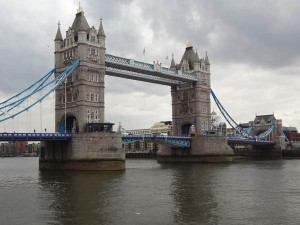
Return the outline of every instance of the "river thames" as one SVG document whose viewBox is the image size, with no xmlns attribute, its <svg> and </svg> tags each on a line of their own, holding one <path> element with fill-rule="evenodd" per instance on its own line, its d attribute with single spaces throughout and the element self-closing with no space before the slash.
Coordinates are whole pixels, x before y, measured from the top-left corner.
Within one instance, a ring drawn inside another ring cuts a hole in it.
<svg viewBox="0 0 300 225">
<path fill-rule="evenodd" d="M 138 159 L 126 160 L 126 171 L 120 172 L 47 171 L 38 171 L 38 158 L 2 158 L 0 162 L 0 224 L 6 225 L 49 224 L 91 225 L 96 224 L 123 224 L 127 225 L 142 224 L 168 225 L 175 224 L 227 224 L 232 225 L 239 224 L 262 224 L 266 225 L 283 224 L 300 224 L 300 160 L 257 161 L 223 164 L 159 164 L 154 160 L 142 160 Z"/>
</svg>

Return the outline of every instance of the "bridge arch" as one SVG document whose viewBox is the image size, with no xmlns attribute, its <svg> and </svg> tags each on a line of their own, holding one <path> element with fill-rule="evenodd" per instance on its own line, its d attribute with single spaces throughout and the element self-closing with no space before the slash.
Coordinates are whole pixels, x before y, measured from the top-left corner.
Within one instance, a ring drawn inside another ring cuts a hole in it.
<svg viewBox="0 0 300 225">
<path fill-rule="evenodd" d="M 182 125 L 181 130 L 181 135 L 184 136 L 189 136 L 191 129 L 193 124 L 191 123 L 186 123 Z"/>
<path fill-rule="evenodd" d="M 67 113 L 65 119 L 65 115 L 62 116 L 60 122 L 59 126 L 60 130 L 60 133 L 64 133 L 66 129 L 66 134 L 67 133 L 78 133 L 79 131 L 79 127 L 77 118 L 73 114 L 69 113 Z M 66 128 L 65 127 L 66 124 Z"/>
</svg>

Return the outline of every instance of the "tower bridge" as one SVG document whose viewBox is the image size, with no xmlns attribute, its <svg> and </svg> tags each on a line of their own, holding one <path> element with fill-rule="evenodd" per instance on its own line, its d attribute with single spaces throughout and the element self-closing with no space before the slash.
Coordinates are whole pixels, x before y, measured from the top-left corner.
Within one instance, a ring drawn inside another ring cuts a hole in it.
<svg viewBox="0 0 300 225">
<path fill-rule="evenodd" d="M 146 137 L 123 137 L 119 134 L 112 132 L 112 124 L 104 122 L 105 105 L 104 100 L 104 80 L 106 75 L 170 86 L 172 101 L 172 137 L 164 137 L 154 136 L 145 138 L 161 142 L 157 156 L 158 162 L 172 161 L 187 162 L 223 162 L 232 161 L 233 150 L 227 143 L 233 143 L 238 141 L 221 136 L 204 136 L 211 125 L 211 93 L 220 108 L 224 109 L 211 89 L 211 83 L 210 62 L 207 54 L 201 59 L 191 44 L 187 45 L 181 60 L 176 64 L 173 56 L 169 69 L 156 62 L 152 64 L 107 54 L 105 45 L 106 37 L 101 18 L 98 31 L 94 26 L 90 27 L 81 8 L 76 15 L 72 25 L 67 31 L 64 39 L 62 35 L 59 23 L 55 38 L 55 71 L 55 78 L 47 83 L 48 76 L 35 83 L 31 88 L 31 92 L 20 98 L 16 95 L 16 100 L 9 99 L 14 103 L 3 102 L 2 116 L 6 116 L 13 109 L 18 108 L 26 99 L 42 90 L 50 83 L 56 83 L 55 87 L 51 91 L 55 90 L 55 131 L 64 135 L 42 135 L 8 134 L 12 138 L 44 138 L 40 160 L 40 169 L 68 169 L 91 170 L 125 170 L 125 153 L 122 149 L 122 141 L 140 141 Z M 187 156 L 177 157 L 176 152 L 177 148 L 189 148 L 191 153 Z M 255 140 L 257 146 L 274 146 L 275 141 L 267 142 L 261 140 L 261 145 Z M 191 126 L 195 129 L 195 137 L 187 137 Z M 26 108 L 23 112 L 44 99 L 45 95 L 34 103 Z M 13 118 L 22 112 L 17 112 L 4 119 Z M 225 110 L 224 116 L 232 119 Z M 6 139 L 6 135 L 0 135 L 0 139 Z M 243 129 L 237 129 L 244 134 Z"/>
</svg>

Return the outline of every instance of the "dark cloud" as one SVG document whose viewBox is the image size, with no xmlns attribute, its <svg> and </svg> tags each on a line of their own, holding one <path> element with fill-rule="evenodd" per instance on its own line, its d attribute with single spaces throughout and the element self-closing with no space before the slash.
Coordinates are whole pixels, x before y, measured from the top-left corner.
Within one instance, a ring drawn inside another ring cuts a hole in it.
<svg viewBox="0 0 300 225">
<path fill-rule="evenodd" d="M 153 39 L 158 40 L 163 36 L 167 42 L 167 39 L 182 42 L 192 41 L 194 45 L 203 50 L 208 50 L 213 55 L 217 63 L 230 63 L 238 61 L 242 63 L 250 64 L 267 67 L 280 67 L 292 64 L 295 57 L 299 57 L 299 48 L 297 44 L 300 37 L 300 30 L 296 29 L 298 13 L 300 9 L 297 1 L 278 1 L 275 3 L 272 1 L 252 1 L 248 3 L 241 1 L 160 1 L 153 1 L 138 1 L 134 2 L 130 1 L 125 4 L 118 6 L 127 7 L 127 15 L 122 14 L 121 7 L 118 12 L 114 12 L 113 24 L 108 23 L 106 25 L 106 29 L 110 32 L 113 37 L 111 41 L 116 40 L 112 44 L 112 49 L 116 48 L 120 52 L 123 48 L 126 52 L 130 51 L 135 52 L 141 48 L 141 39 L 143 36 L 140 31 L 146 25 L 149 30 L 153 32 Z M 130 2 L 142 12 L 138 14 L 141 18 L 135 18 L 146 24 L 132 24 L 130 19 L 135 7 L 129 7 Z M 116 21 L 123 22 L 121 27 L 114 25 L 119 23 Z M 118 29 L 109 28 L 116 26 Z"/>
<path fill-rule="evenodd" d="M 294 112 L 299 112 L 298 95 L 300 48 L 298 44 L 300 33 L 298 26 L 298 19 L 300 11 L 300 4 L 295 0 L 262 1 L 258 0 L 248 1 L 233 0 L 221 1 L 188 0 L 184 1 L 174 0 L 163 1 L 157 0 L 140 0 L 98 1 L 86 0 L 81 2 L 89 25 L 98 29 L 100 16 L 102 17 L 106 36 L 106 47 L 108 53 L 148 62 L 159 61 L 168 66 L 173 52 L 177 63 L 181 58 L 187 41 L 191 41 L 198 50 L 201 58 L 208 51 L 212 72 L 212 87 L 220 97 L 221 102 L 232 112 L 239 122 L 249 121 L 258 113 L 271 113 L 275 111 L 290 125 L 299 124 Z M 52 69 L 54 62 L 54 39 L 57 28 L 57 22 L 61 21 L 62 35 L 71 26 L 78 6 L 76 2 L 55 0 L 39 0 L 9 1 L 0 0 L 1 29 L 0 42 L 0 71 L 1 77 L 0 92 L 8 94 L 24 88 Z M 106 114 L 110 121 L 126 121 L 127 128 L 149 127 L 156 121 L 171 119 L 170 87 L 111 77 L 106 77 Z M 122 105 L 126 112 L 121 114 L 117 105 Z M 146 101 L 147 107 L 139 108 Z M 141 53 L 145 47 L 146 57 Z M 121 101 L 128 101 L 124 105 Z"/>
</svg>

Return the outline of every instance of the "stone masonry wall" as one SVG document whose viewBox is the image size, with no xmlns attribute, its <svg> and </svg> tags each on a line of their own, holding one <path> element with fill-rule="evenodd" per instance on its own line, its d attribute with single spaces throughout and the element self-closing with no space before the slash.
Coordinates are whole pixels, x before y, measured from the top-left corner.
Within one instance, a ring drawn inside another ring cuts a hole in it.
<svg viewBox="0 0 300 225">
<path fill-rule="evenodd" d="M 122 149 L 122 142 L 120 134 L 112 133 L 102 133 L 92 133 L 72 134 L 72 147 L 70 160 L 84 159 L 88 160 L 91 159 L 99 159 L 103 160 L 108 159 L 116 159 L 125 160 L 125 153 Z"/>
</svg>

